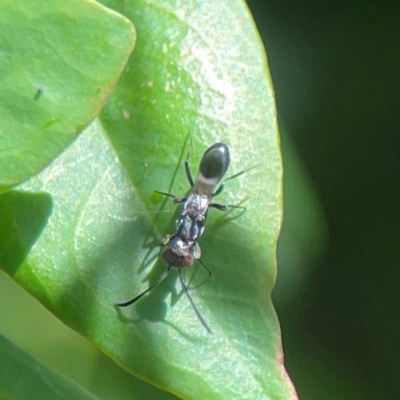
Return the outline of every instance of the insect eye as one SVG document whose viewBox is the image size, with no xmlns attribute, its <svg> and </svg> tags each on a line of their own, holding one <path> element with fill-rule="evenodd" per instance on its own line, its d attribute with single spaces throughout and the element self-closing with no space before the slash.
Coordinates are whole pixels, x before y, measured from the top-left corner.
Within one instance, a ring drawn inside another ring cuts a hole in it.
<svg viewBox="0 0 400 400">
<path fill-rule="evenodd" d="M 226 144 L 222 143 L 216 143 L 209 148 L 204 154 L 200 163 L 200 172 L 205 178 L 210 179 L 216 179 L 220 180 L 225 174 L 229 167 L 230 161 L 230 155 L 229 150 Z"/>
<path fill-rule="evenodd" d="M 166 264 L 172 265 L 174 261 L 174 254 L 170 248 L 167 248 L 162 254 L 163 259 L 168 263 Z"/>
</svg>

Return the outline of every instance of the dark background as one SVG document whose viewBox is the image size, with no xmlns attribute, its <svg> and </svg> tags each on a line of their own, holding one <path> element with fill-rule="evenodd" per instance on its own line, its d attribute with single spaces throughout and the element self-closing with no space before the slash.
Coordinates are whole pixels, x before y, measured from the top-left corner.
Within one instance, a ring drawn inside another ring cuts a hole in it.
<svg viewBox="0 0 400 400">
<path fill-rule="evenodd" d="M 271 0 L 248 0 L 252 12 L 267 50 L 276 96 L 281 131 L 283 135 L 283 156 L 286 169 L 285 186 L 285 205 L 287 210 L 278 255 L 278 285 L 276 291 L 276 304 L 282 325 L 286 365 L 302 400 L 357 399 L 400 399 L 400 326 L 399 322 L 400 278 L 400 148 L 400 1 L 338 1 L 334 2 Z M 290 264 L 283 244 L 286 235 L 295 240 L 297 234 L 299 244 L 298 271 L 292 271 L 294 282 L 290 283 Z M 287 219 L 299 217 L 309 205 L 317 211 L 310 221 L 296 227 Z M 306 205 L 295 187 L 306 182 L 310 198 Z M 309 179 L 293 176 L 302 165 Z M 300 161 L 294 167 L 292 145 L 296 150 Z M 291 287 L 296 293 L 289 293 L 283 289 Z M 302 290 L 295 289 L 297 279 Z"/>
</svg>

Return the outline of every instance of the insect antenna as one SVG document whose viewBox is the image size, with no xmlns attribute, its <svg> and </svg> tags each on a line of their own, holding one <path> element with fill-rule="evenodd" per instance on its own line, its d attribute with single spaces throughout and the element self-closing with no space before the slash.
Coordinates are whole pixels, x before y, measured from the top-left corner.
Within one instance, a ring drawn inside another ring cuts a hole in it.
<svg viewBox="0 0 400 400">
<path fill-rule="evenodd" d="M 169 266 L 167 270 L 162 274 L 157 282 L 141 293 L 137 296 L 127 302 L 119 303 L 114 304 L 119 307 L 126 307 L 136 302 L 137 301 L 146 294 L 152 290 L 152 289 L 165 280 L 169 273 L 171 268 L 171 266 Z"/>
<path fill-rule="evenodd" d="M 199 258 L 197 258 L 197 261 L 206 269 L 210 276 L 212 275 L 211 271 L 210 270 L 203 261 Z"/>
<path fill-rule="evenodd" d="M 197 316 L 205 328 L 210 334 L 212 333 L 210 329 L 198 310 L 192 298 L 189 293 L 188 289 L 182 277 L 181 271 L 180 267 L 178 270 L 179 276 L 180 281 L 183 288 Z"/>
</svg>

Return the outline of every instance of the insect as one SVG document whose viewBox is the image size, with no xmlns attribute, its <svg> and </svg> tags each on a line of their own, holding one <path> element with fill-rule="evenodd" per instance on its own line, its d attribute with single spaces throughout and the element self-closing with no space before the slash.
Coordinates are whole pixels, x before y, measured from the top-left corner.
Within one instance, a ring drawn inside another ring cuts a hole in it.
<svg viewBox="0 0 400 400">
<path fill-rule="evenodd" d="M 228 178 L 215 189 L 229 168 L 230 162 L 230 154 L 228 146 L 224 143 L 218 142 L 207 149 L 201 160 L 197 176 L 194 182 L 189 166 L 190 150 L 185 161 L 185 170 L 188 181 L 192 188 L 191 194 L 186 197 L 177 197 L 172 194 L 158 191 L 154 192 L 173 198 L 175 204 L 182 204 L 181 214 L 176 222 L 176 232 L 165 236 L 160 243 L 162 247 L 168 245 L 162 252 L 162 257 L 169 267 L 154 284 L 134 298 L 126 302 L 115 304 L 120 307 L 126 307 L 136 302 L 160 283 L 165 280 L 172 267 L 177 269 L 181 284 L 197 316 L 207 331 L 211 333 L 210 329 L 195 305 L 182 276 L 182 269 L 193 265 L 196 260 L 200 262 L 211 276 L 210 271 L 200 258 L 201 250 L 197 241 L 204 232 L 207 215 L 210 207 L 223 211 L 227 211 L 229 207 L 245 209 L 240 206 L 225 205 L 212 202 L 213 198 L 222 192 L 227 181 L 237 177 L 248 170 L 244 170 Z"/>
</svg>

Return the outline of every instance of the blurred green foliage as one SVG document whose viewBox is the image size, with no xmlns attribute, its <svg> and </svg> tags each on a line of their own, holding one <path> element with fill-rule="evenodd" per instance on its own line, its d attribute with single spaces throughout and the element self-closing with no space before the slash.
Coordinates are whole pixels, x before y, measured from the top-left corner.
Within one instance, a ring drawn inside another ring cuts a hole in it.
<svg viewBox="0 0 400 400">
<path fill-rule="evenodd" d="M 70 380 L 65 378 L 58 374 L 47 369 L 24 351 L 0 334 L 0 376 L 1 398 L 6 399 L 18 400 L 38 398 L 42 400 L 72 399 L 77 400 L 97 400 L 94 396 L 80 387 Z"/>
<path fill-rule="evenodd" d="M 270 66 L 276 92 L 279 120 L 293 143 L 306 169 L 323 213 L 327 236 L 324 250 L 300 265 L 308 283 L 294 302 L 285 302 L 278 298 L 276 304 L 282 325 L 286 364 L 302 399 L 361 399 L 376 400 L 400 398 L 399 360 L 400 346 L 399 292 L 400 276 L 400 185 L 397 176 L 400 171 L 400 112 L 398 101 L 400 86 L 400 61 L 399 40 L 400 2 L 344 1 L 328 2 L 312 1 L 248 0 L 268 51 Z M 285 264 L 286 250 L 280 245 L 277 289 L 284 284 L 280 279 L 289 279 L 283 270 L 294 267 Z M 286 189 L 285 206 L 300 215 L 305 211 L 293 193 L 288 197 Z M 285 227 L 291 223 L 285 220 L 281 240 L 284 241 Z"/>
</svg>

